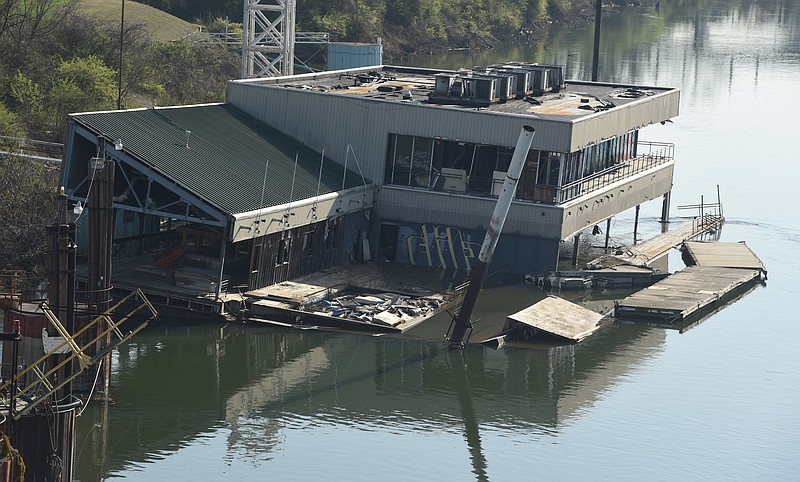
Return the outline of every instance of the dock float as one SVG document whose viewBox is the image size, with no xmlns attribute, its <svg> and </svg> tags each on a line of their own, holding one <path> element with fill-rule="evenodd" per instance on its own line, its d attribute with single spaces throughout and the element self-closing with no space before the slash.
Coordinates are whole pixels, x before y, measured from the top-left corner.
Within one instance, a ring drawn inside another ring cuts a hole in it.
<svg viewBox="0 0 800 482">
<path fill-rule="evenodd" d="M 603 326 L 602 320 L 605 316 L 553 295 L 548 295 L 546 298 L 518 312 L 508 316 L 502 334 L 484 341 L 480 343 L 488 346 L 501 347 L 508 341 L 527 341 L 542 334 L 548 335 L 569 343 L 578 343 Z"/>
<path fill-rule="evenodd" d="M 246 320 L 278 326 L 306 329 L 330 328 L 371 333 L 402 333 L 440 313 L 457 307 L 460 300 L 456 293 L 436 291 L 425 285 L 425 273 L 407 269 L 399 270 L 393 267 L 371 264 L 364 264 L 345 270 L 326 270 L 245 293 L 247 308 Z"/>
<path fill-rule="evenodd" d="M 766 270 L 764 264 L 752 250 L 743 242 L 731 242 L 727 243 L 715 242 L 688 241 L 683 243 L 682 249 L 684 254 L 684 261 L 689 265 L 730 268 L 756 269 L 761 271 L 766 276 Z"/>
<path fill-rule="evenodd" d="M 615 318 L 637 318 L 679 323 L 696 314 L 705 308 L 716 304 L 743 287 L 760 278 L 761 270 L 705 266 L 690 266 L 651 286 L 631 295 L 617 303 L 615 309 Z"/>
</svg>

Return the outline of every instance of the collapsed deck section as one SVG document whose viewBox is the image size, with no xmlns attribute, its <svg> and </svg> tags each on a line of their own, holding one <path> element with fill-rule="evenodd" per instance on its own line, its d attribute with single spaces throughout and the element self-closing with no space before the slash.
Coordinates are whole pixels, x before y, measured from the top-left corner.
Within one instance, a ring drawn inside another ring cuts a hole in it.
<svg viewBox="0 0 800 482">
<path fill-rule="evenodd" d="M 246 293 L 248 320 L 288 326 L 309 327 L 330 327 L 340 329 L 370 332 L 403 332 L 441 312 L 456 305 L 459 298 L 455 290 L 439 289 L 434 285 L 436 278 L 431 276 L 431 270 L 392 265 L 363 264 L 319 272 Z"/>
<path fill-rule="evenodd" d="M 578 305 L 555 296 L 548 296 L 547 298 L 518 312 L 508 316 L 506 327 L 508 332 L 518 332 L 533 329 L 534 334 L 540 331 L 576 344 L 593 333 L 600 328 L 603 315 L 584 308 Z"/>
</svg>

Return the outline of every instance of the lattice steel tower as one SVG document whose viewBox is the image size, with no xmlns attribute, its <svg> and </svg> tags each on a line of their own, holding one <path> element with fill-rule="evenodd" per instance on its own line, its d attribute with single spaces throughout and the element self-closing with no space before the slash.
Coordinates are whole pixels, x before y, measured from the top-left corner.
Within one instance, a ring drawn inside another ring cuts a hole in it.
<svg viewBox="0 0 800 482">
<path fill-rule="evenodd" d="M 242 52 L 242 78 L 250 78 L 268 76 L 278 76 L 293 75 L 295 32 L 295 18 L 296 4 L 295 0 L 244 0 L 244 12 Z"/>
</svg>

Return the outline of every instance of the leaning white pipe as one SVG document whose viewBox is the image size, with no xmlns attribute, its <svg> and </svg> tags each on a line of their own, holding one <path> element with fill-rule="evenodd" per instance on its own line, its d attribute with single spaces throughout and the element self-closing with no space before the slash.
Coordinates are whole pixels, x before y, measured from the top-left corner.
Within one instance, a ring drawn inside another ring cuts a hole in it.
<svg viewBox="0 0 800 482">
<path fill-rule="evenodd" d="M 503 188 L 498 198 L 478 259 L 483 262 L 490 263 L 498 240 L 501 233 L 523 169 L 535 132 L 534 128 L 526 125 L 522 129 L 503 184 Z"/>
<path fill-rule="evenodd" d="M 469 282 L 460 311 L 454 321 L 452 331 L 449 336 L 450 348 L 463 348 L 464 344 L 469 337 L 468 332 L 471 326 L 471 316 L 481 289 L 484 283 L 493 254 L 504 225 L 510 206 L 530 148 L 535 130 L 527 125 L 522 128 L 508 171 L 504 180 L 503 188 L 499 196 L 483 243 L 478 257 L 478 261 L 471 273 Z"/>
</svg>

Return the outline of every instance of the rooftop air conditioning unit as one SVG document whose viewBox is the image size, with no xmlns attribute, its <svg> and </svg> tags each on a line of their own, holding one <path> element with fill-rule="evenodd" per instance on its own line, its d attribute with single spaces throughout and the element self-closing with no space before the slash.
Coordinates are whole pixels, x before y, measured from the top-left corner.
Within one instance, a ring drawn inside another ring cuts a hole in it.
<svg viewBox="0 0 800 482">
<path fill-rule="evenodd" d="M 434 92 L 437 97 L 447 97 L 456 78 L 455 76 L 448 74 L 437 74 L 435 77 L 435 87 Z"/>
<path fill-rule="evenodd" d="M 476 76 L 470 79 L 474 81 L 474 89 L 472 92 L 473 99 L 477 101 L 490 103 L 495 102 L 499 99 L 498 93 L 499 89 L 499 79 L 485 76 Z"/>
</svg>

